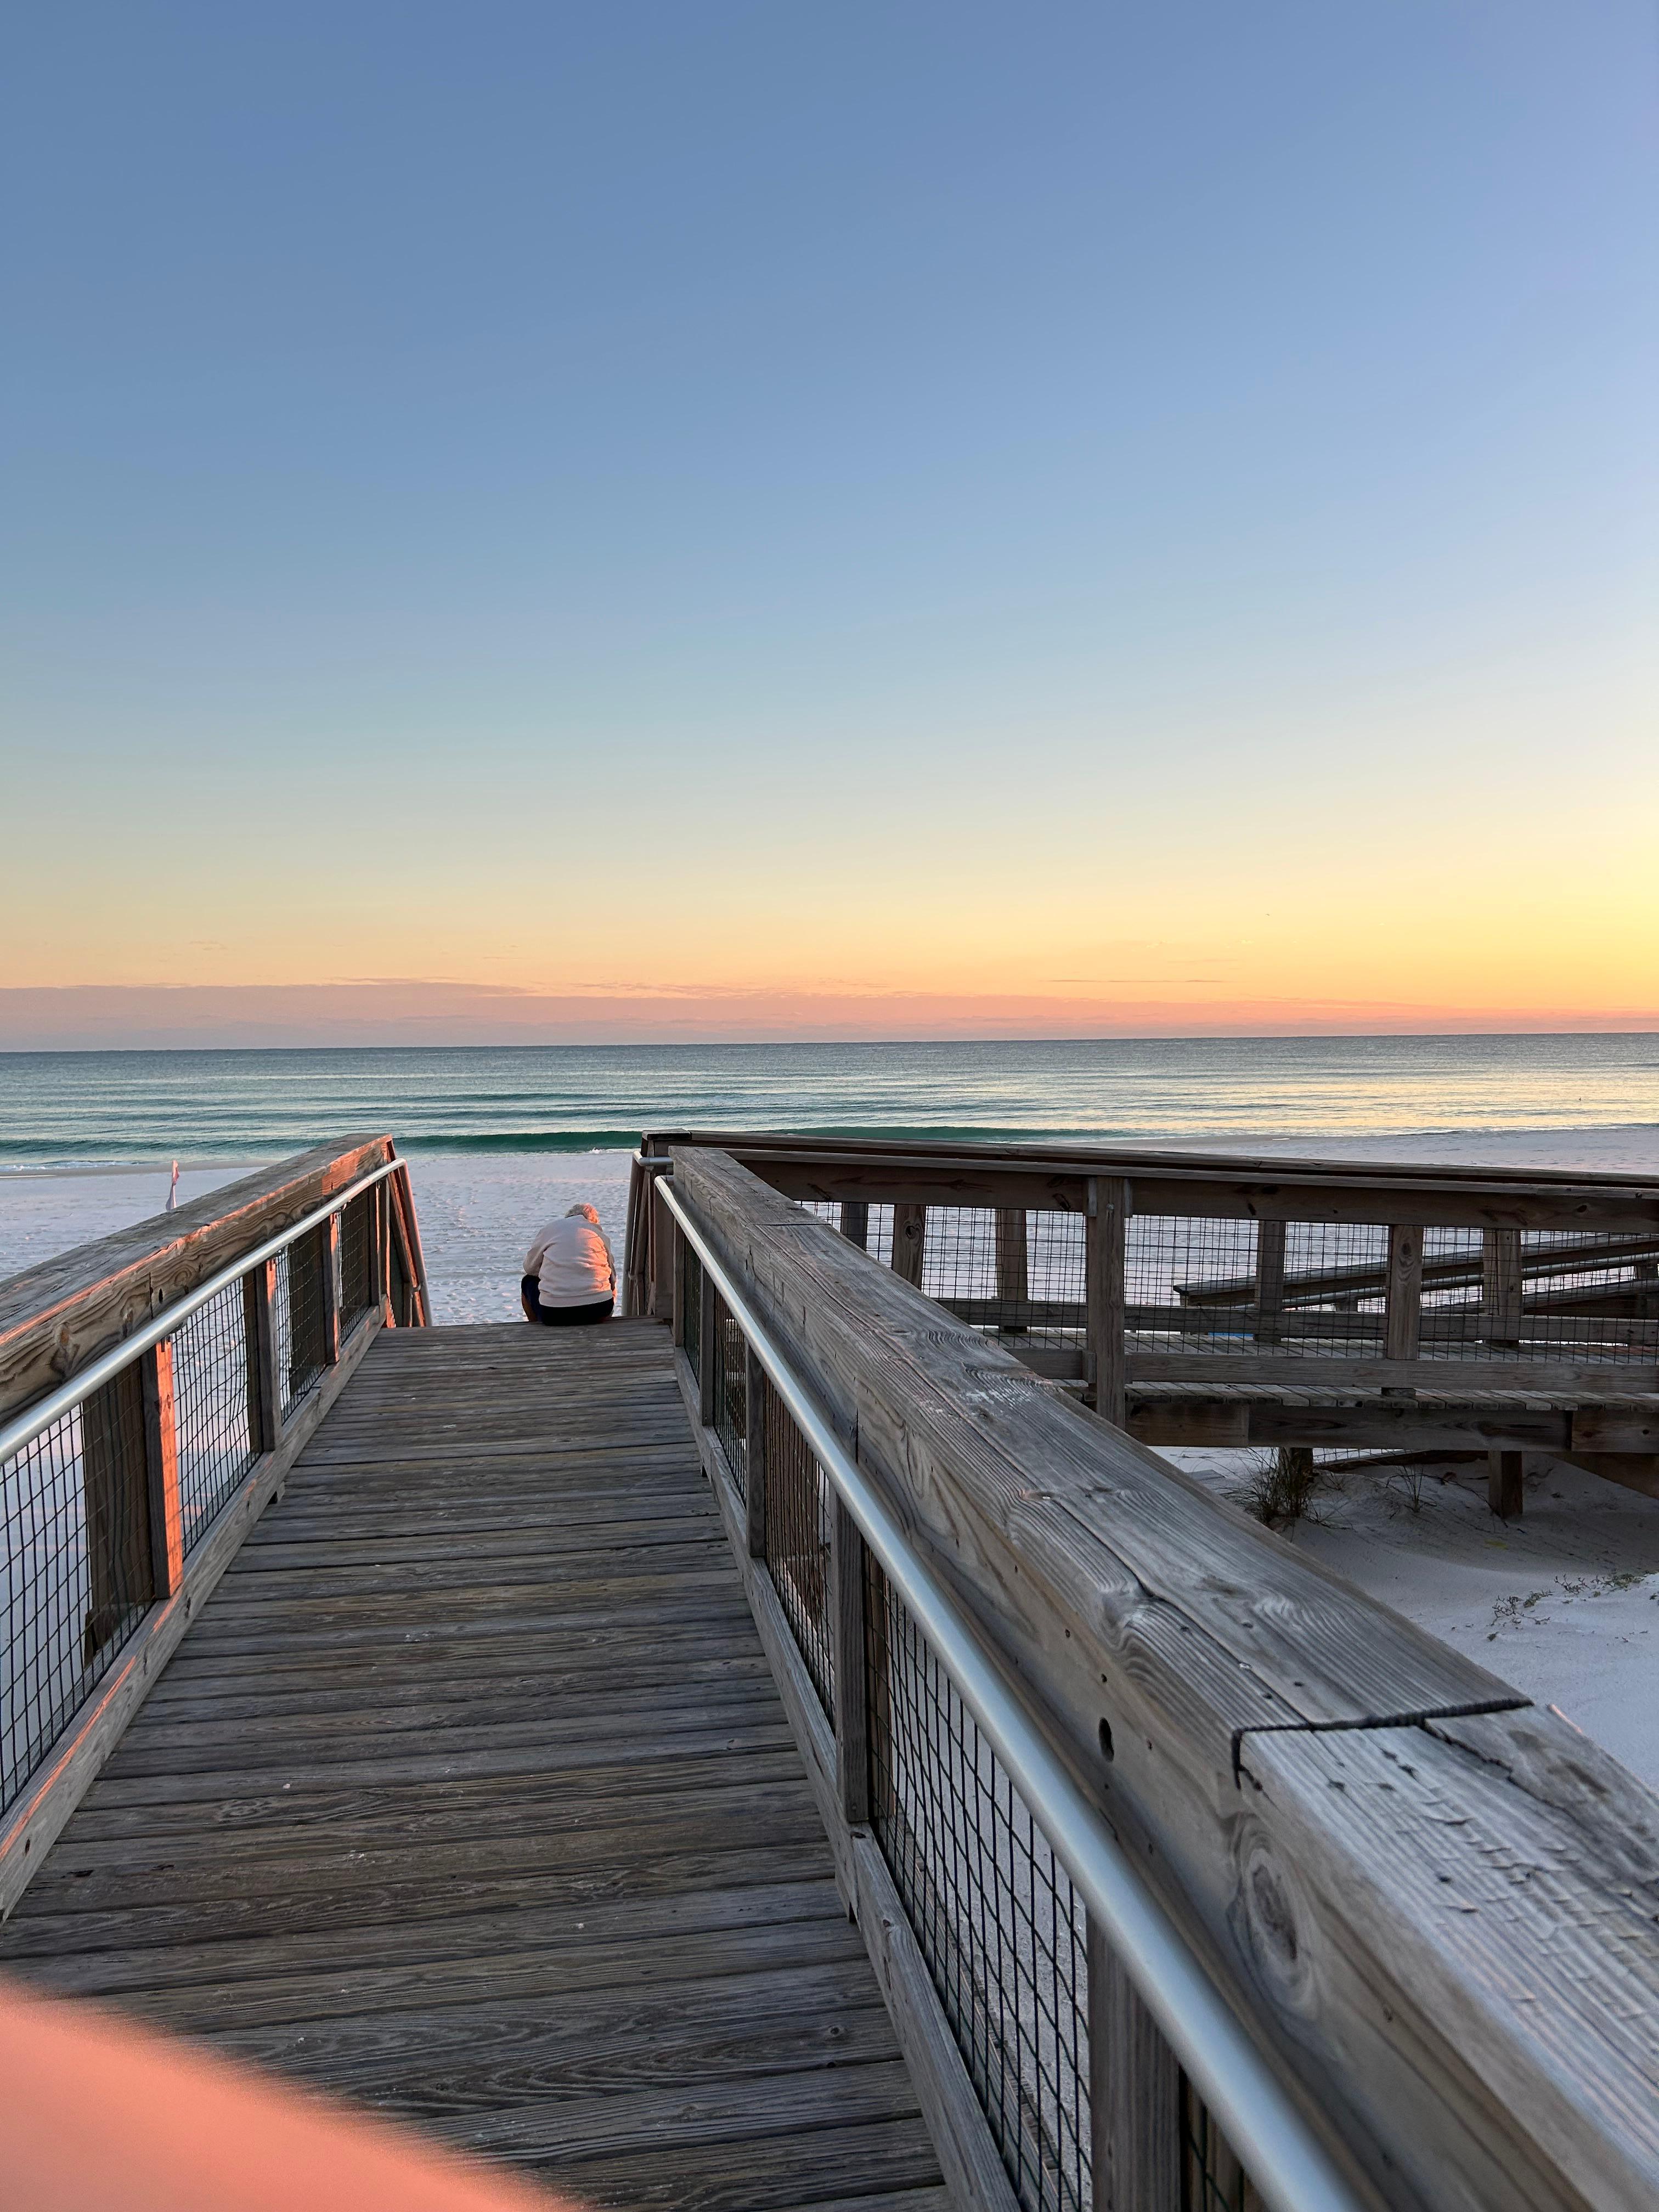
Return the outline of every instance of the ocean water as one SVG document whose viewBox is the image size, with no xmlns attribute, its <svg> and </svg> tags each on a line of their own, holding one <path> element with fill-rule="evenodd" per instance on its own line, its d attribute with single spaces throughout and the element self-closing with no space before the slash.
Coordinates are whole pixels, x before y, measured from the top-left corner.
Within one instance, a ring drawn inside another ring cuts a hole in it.
<svg viewBox="0 0 1659 2212">
<path fill-rule="evenodd" d="M 410 1152 L 526 1153 L 631 1148 L 646 1128 L 765 1127 L 892 1136 L 946 1133 L 958 1139 L 1292 1140 L 1601 1130 L 1659 1123 L 1659 1033 L 1608 1035 L 547 1048 L 0 1054 L 0 1167 L 261 1160 L 349 1133 L 387 1130 Z"/>
</svg>

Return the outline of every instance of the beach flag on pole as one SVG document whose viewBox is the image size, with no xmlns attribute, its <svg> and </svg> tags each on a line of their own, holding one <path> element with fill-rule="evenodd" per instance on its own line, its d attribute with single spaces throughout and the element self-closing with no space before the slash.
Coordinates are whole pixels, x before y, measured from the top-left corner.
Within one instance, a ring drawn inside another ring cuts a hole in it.
<svg viewBox="0 0 1659 2212">
<path fill-rule="evenodd" d="M 164 1210 L 170 1211 L 176 1210 L 179 1173 L 179 1164 L 176 1159 L 172 1162 L 171 1182 L 168 1195 Z"/>
</svg>

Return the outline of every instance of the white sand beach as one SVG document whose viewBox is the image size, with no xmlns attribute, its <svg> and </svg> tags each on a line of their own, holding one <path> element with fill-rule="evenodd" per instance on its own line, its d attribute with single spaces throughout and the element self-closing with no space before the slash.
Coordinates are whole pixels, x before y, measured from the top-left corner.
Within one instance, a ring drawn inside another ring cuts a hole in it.
<svg viewBox="0 0 1659 2212">
<path fill-rule="evenodd" d="M 1328 1474 L 1307 1517 L 1283 1537 L 1584 1729 L 1650 1784 L 1659 1788 L 1659 1698 L 1651 1694 L 1650 1670 L 1659 1665 L 1659 1503 L 1544 1458 L 1529 1458 L 1524 1518 L 1504 1524 L 1487 1511 L 1483 1466 L 1350 1470 Z M 510 1319 L 516 1312 L 520 1260 L 533 1228 L 580 1198 L 594 1203 L 620 1258 L 628 1179 L 627 1152 L 413 1154 L 410 1167 L 440 1323 Z M 153 1167 L 128 1170 L 20 1172 L 0 1176 L 0 1278 L 153 1212 L 166 1197 L 167 1171 Z M 1231 1138 L 1225 1148 L 1365 1158 L 1416 1158 L 1659 1174 L 1659 1131 L 1651 1127 L 1342 1140 L 1325 1146 Z M 1255 1462 L 1249 1454 L 1188 1451 L 1168 1455 L 1223 1497 L 1246 1500 Z M 180 1194 L 194 1198 L 248 1170 L 225 1164 L 183 1172 Z"/>
</svg>

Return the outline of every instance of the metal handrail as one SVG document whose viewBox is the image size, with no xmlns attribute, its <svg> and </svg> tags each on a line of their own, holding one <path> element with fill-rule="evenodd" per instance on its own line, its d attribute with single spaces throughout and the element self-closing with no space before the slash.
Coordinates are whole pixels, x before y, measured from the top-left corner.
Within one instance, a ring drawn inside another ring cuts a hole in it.
<svg viewBox="0 0 1659 2212">
<path fill-rule="evenodd" d="M 658 1177 L 655 1194 L 667 1205 L 817 1459 L 1021 1794 L 1203 2099 L 1220 2123 L 1261 2193 L 1279 2212 L 1360 2212 L 1360 2201 L 1286 2094 L 1169 1916 L 1093 1806 L 1043 1739 L 959 1610 L 911 1549 L 900 1526 L 838 1439 L 805 1386 L 714 1251 L 666 1177 Z"/>
<path fill-rule="evenodd" d="M 338 1212 L 361 1193 L 406 1168 L 407 1162 L 395 1158 L 343 1186 L 326 1201 L 275 1236 L 224 1266 L 179 1299 L 163 1307 L 138 1329 L 75 1374 L 57 1389 L 0 1430 L 0 1465 L 17 1455 L 64 1415 L 144 1352 L 176 1332 L 179 1326 L 227 1287 Z"/>
</svg>

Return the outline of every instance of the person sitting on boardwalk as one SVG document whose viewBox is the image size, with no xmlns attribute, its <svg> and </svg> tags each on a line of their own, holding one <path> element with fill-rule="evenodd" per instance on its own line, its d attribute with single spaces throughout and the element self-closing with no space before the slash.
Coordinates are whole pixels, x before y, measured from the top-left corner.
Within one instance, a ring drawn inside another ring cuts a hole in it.
<svg viewBox="0 0 1659 2212">
<path fill-rule="evenodd" d="M 579 1326 L 608 1321 L 613 1311 L 616 1275 L 613 1257 L 593 1206 L 580 1202 L 536 1233 L 526 1258 L 520 1297 L 527 1321 L 547 1326 Z"/>
</svg>

